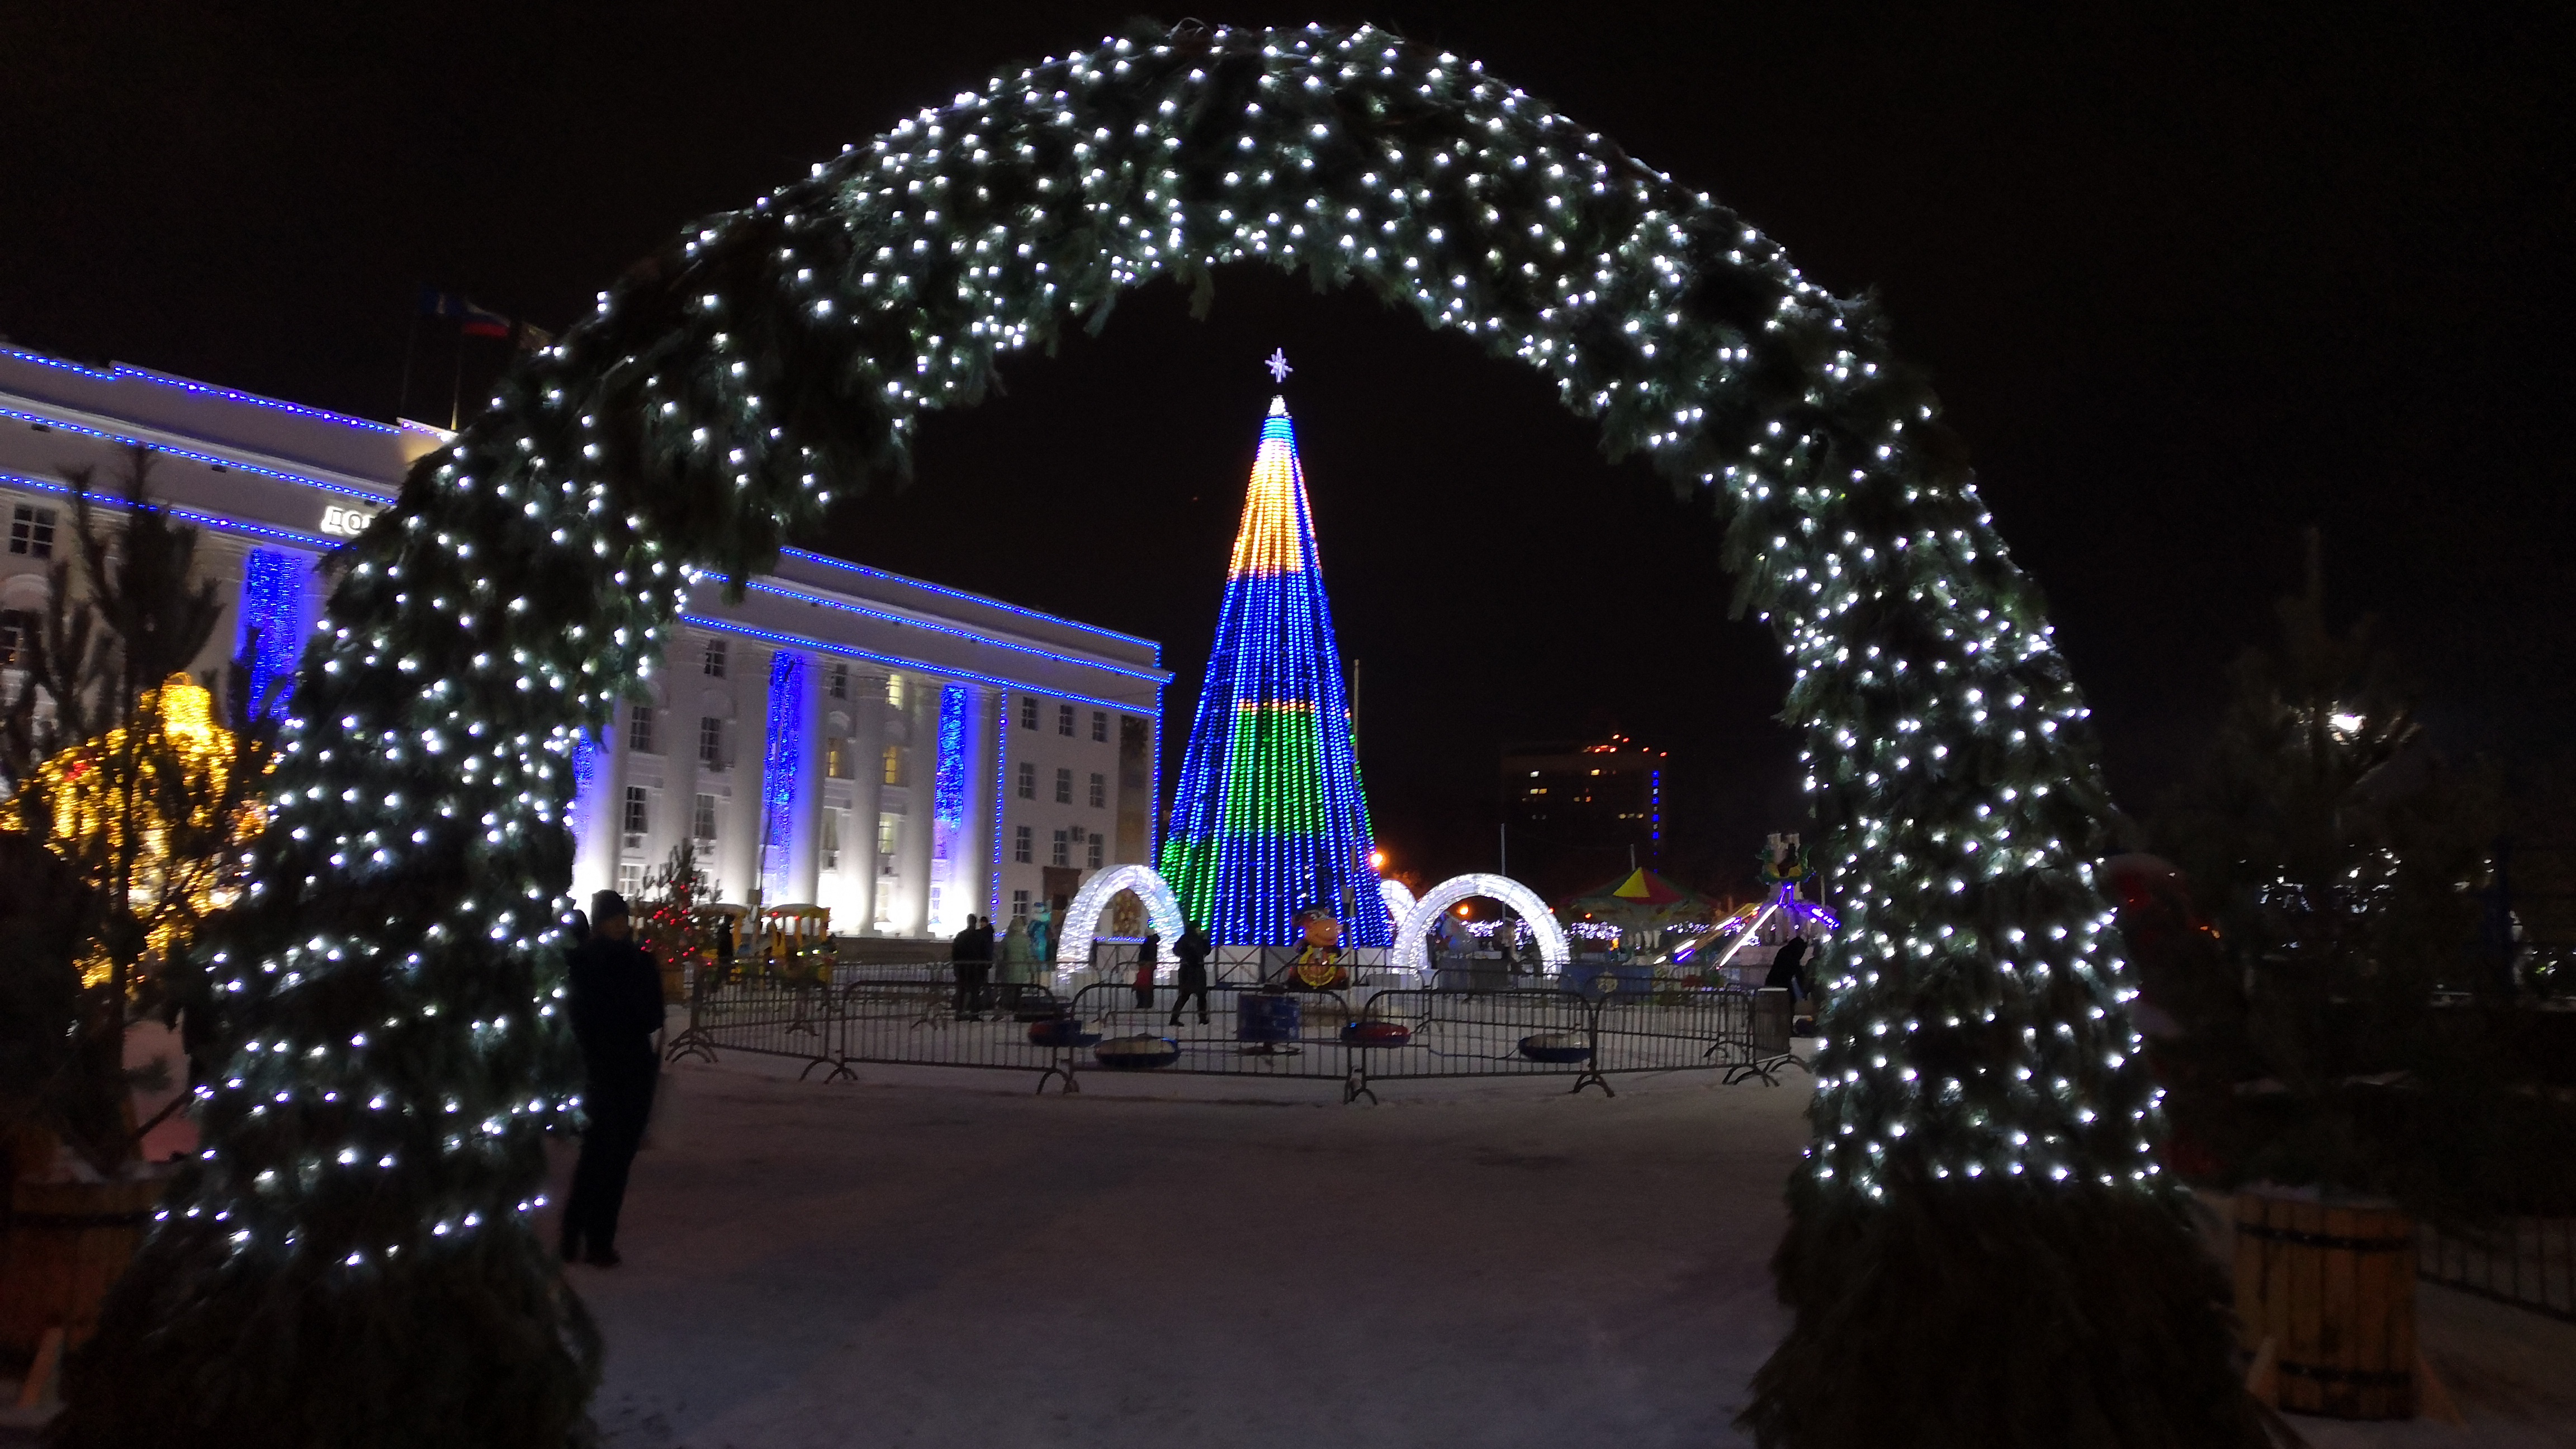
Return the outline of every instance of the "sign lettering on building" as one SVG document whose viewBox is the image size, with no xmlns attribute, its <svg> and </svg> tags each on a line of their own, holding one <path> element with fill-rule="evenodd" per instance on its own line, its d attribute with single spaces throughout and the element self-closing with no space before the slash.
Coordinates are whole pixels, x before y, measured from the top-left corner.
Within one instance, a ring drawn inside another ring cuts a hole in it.
<svg viewBox="0 0 2576 1449">
<path fill-rule="evenodd" d="M 356 537 L 368 527 L 376 516 L 377 510 L 354 506 L 331 505 L 323 510 L 319 527 L 322 534 L 340 537 Z"/>
</svg>

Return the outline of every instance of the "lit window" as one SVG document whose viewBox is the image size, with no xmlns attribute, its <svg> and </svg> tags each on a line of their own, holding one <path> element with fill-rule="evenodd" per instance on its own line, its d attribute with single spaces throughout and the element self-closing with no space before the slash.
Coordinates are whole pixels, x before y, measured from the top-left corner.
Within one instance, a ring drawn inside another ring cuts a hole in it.
<svg viewBox="0 0 2576 1449">
<path fill-rule="evenodd" d="M 901 816 L 890 814 L 880 814 L 877 849 L 882 861 L 890 865 L 891 859 L 896 851 L 900 833 Z"/>
<path fill-rule="evenodd" d="M 623 819 L 623 833 L 630 836 L 641 836 L 649 832 L 650 824 L 650 795 L 646 786 L 628 786 L 625 792 Z"/>
<path fill-rule="evenodd" d="M 1033 731 L 1037 728 L 1038 714 L 1038 702 L 1032 697 L 1023 697 L 1021 703 L 1020 728 Z"/>
<path fill-rule="evenodd" d="M 702 657 L 702 673 L 708 677 L 719 678 L 727 677 L 728 641 L 721 637 L 711 637 L 704 641 Z"/>
<path fill-rule="evenodd" d="M 1096 742 L 1105 742 L 1109 739 L 1108 728 L 1108 717 L 1105 711 L 1094 711 L 1092 717 L 1092 739 Z"/>
<path fill-rule="evenodd" d="M 52 509 L 18 504 L 13 510 L 8 549 L 11 554 L 50 559 L 53 553 L 56 527 L 56 512 Z"/>
<path fill-rule="evenodd" d="M 1057 733 L 1063 737 L 1074 737 L 1076 730 L 1076 708 L 1069 704 L 1059 704 Z"/>
<path fill-rule="evenodd" d="M 882 784 L 902 787 L 906 782 L 904 776 L 904 751 L 901 745 L 889 745 L 884 748 L 882 763 Z"/>
<path fill-rule="evenodd" d="M 900 710 L 906 707 L 907 687 L 905 677 L 899 674 L 888 675 L 887 686 L 887 701 L 890 707 Z"/>
<path fill-rule="evenodd" d="M 1033 762 L 1023 761 L 1018 768 L 1017 794 L 1019 798 L 1032 800 L 1036 799 L 1036 766 Z"/>
<path fill-rule="evenodd" d="M 698 744 L 698 756 L 701 766 L 712 771 L 725 769 L 724 734 L 724 720 L 715 716 L 701 716 Z"/>
<path fill-rule="evenodd" d="M 1070 862 L 1070 845 L 1068 830 L 1059 829 L 1052 832 L 1051 855 L 1051 864 L 1058 867 L 1068 866 Z"/>
<path fill-rule="evenodd" d="M 0 610 L 0 667 L 26 667 L 32 664 L 31 650 L 40 633 L 41 624 L 36 613 L 26 610 Z"/>
<path fill-rule="evenodd" d="M 640 862 L 620 863 L 616 877 L 618 894 L 631 898 L 641 893 L 644 867 Z"/>
<path fill-rule="evenodd" d="M 1033 861 L 1033 828 L 1026 825 L 1021 825 L 1015 828 L 1013 860 L 1024 865 Z"/>
<path fill-rule="evenodd" d="M 1073 799 L 1072 771 L 1068 768 L 1060 768 L 1056 771 L 1055 786 L 1055 802 L 1061 804 L 1071 804 Z"/>
<path fill-rule="evenodd" d="M 831 737 L 825 741 L 826 772 L 827 778 L 842 779 L 852 779 L 851 741 L 842 737 Z"/>
<path fill-rule="evenodd" d="M 1087 861 L 1090 868 L 1097 869 L 1104 864 L 1104 840 L 1096 831 L 1087 842 Z"/>
<path fill-rule="evenodd" d="M 1096 772 L 1089 775 L 1089 805 L 1093 808 L 1105 808 L 1106 800 L 1106 776 Z"/>
<path fill-rule="evenodd" d="M 630 706 L 630 724 L 628 736 L 628 746 L 631 751 L 640 754 L 659 754 L 655 736 L 656 714 L 654 706 L 638 704 Z"/>
<path fill-rule="evenodd" d="M 702 842 L 712 842 L 718 839 L 718 826 L 719 820 L 718 797 L 710 793 L 698 793 L 695 797 L 692 825 L 693 839 Z"/>
</svg>

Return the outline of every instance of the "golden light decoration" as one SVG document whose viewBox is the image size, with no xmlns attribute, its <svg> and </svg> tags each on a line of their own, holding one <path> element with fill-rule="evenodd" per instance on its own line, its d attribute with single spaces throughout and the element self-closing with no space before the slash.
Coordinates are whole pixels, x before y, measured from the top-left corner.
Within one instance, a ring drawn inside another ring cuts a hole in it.
<svg viewBox="0 0 2576 1449">
<path fill-rule="evenodd" d="M 144 923 L 149 956 L 160 958 L 204 917 L 232 901 L 244 849 L 265 823 L 262 802 L 253 795 L 227 801 L 229 776 L 237 756 L 235 736 L 214 722 L 212 696 L 184 674 L 172 674 L 162 685 L 139 696 L 136 721 L 57 753 L 36 769 L 13 798 L 0 805 L 0 827 L 26 831 L 31 798 L 41 798 L 49 809 L 48 844 L 105 888 L 123 852 L 129 821 L 139 829 L 128 885 L 129 908 Z M 83 961 L 84 981 L 92 986 L 108 978 L 112 968 L 102 946 Z M 173 827 L 199 845 L 184 860 L 171 857 Z M 115 763 L 132 758 L 131 778 L 120 779 Z M 143 729 L 129 756 L 129 729 Z M 175 758 L 178 779 L 162 775 Z M 170 817 L 176 801 L 187 818 Z"/>
</svg>

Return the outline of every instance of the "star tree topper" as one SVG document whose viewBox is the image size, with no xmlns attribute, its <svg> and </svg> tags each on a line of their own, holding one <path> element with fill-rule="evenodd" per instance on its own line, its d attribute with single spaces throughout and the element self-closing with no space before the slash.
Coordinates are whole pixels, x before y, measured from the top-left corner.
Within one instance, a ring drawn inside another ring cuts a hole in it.
<svg viewBox="0 0 2576 1449">
<path fill-rule="evenodd" d="M 1273 354 L 1263 363 L 1272 373 L 1275 384 L 1284 383 L 1285 377 L 1294 371 L 1284 355 L 1284 348 L 1275 348 Z"/>
</svg>

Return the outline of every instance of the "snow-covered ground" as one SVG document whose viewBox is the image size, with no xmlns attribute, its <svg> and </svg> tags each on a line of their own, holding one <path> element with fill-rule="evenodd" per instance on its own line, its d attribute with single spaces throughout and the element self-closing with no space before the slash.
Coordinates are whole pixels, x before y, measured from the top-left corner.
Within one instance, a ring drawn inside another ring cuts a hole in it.
<svg viewBox="0 0 2576 1449">
<path fill-rule="evenodd" d="M 1565 1096 L 1562 1081 L 1384 1086 L 1384 1106 L 1339 1106 L 1338 1083 L 1086 1076 L 1080 1095 L 1030 1095 L 1028 1078 L 867 1068 L 860 1084 L 800 1084 L 726 1066 L 673 1069 L 674 1096 L 635 1172 L 617 1270 L 573 1269 L 609 1344 L 597 1420 L 615 1446 L 1390 1445 L 1728 1445 L 1746 1381 L 1784 1324 L 1764 1265 L 1782 1227 L 1781 1181 L 1804 1136 L 1805 1079 L 1724 1088 L 1708 1073 L 1621 1081 L 1617 1099 Z"/>
</svg>

